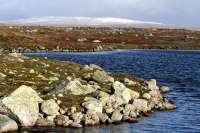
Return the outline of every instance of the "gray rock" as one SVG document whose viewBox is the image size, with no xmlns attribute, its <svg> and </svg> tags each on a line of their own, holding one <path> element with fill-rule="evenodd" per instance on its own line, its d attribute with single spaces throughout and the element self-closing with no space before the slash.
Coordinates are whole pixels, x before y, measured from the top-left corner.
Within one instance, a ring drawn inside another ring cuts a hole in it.
<svg viewBox="0 0 200 133">
<path fill-rule="evenodd" d="M 35 126 L 34 125 L 38 117 L 39 113 L 39 105 L 37 105 L 43 101 L 38 95 L 37 92 L 30 87 L 23 85 L 16 90 L 9 96 L 3 99 L 3 104 L 9 109 L 10 109 L 13 114 L 16 115 L 22 125 L 23 126 L 27 126 L 27 127 L 31 126 Z"/>
<path fill-rule="evenodd" d="M 82 85 L 79 79 L 75 79 L 71 81 L 70 81 L 65 88 L 65 92 L 68 93 L 70 93 L 74 95 L 85 95 L 96 91 L 96 90 L 95 86 L 87 84 L 88 85 Z"/>
<path fill-rule="evenodd" d="M 81 112 L 77 112 L 77 113 L 72 114 L 72 116 L 71 116 L 74 122 L 79 124 L 80 122 L 81 124 L 81 120 L 82 121 L 84 116 Z"/>
<path fill-rule="evenodd" d="M 95 112 L 102 113 L 103 108 L 103 104 L 98 100 L 94 98 L 89 99 L 91 100 L 86 100 L 86 102 L 82 103 L 82 106 L 86 108 L 88 110 L 94 111 Z"/>
<path fill-rule="evenodd" d="M 59 106 L 54 99 L 50 99 L 50 100 L 43 101 L 41 105 L 41 108 L 42 112 L 48 115 L 53 115 L 51 116 L 55 115 L 58 115 L 59 113 L 58 114 L 59 108 Z"/>
<path fill-rule="evenodd" d="M 125 78 L 124 81 L 125 85 L 129 86 L 133 86 L 136 85 L 136 82 L 133 81 L 128 79 L 129 78 Z"/>
<path fill-rule="evenodd" d="M 57 77 L 49 77 L 49 80 L 52 81 L 58 81 L 60 79 Z"/>
<path fill-rule="evenodd" d="M 94 64 L 90 64 L 89 67 L 93 70 L 103 70 L 103 68 L 101 68 L 101 67 Z"/>
<path fill-rule="evenodd" d="M 16 122 L 8 117 L 9 116 L 3 115 L 0 114 L 0 133 L 3 132 L 9 132 L 18 130 L 18 126 Z"/>
<path fill-rule="evenodd" d="M 105 71 L 97 70 L 93 73 L 92 78 L 93 80 L 99 83 L 105 83 L 110 82 L 114 82 L 114 78 L 108 75 Z"/>
<path fill-rule="evenodd" d="M 136 111 L 136 107 L 134 105 L 130 104 L 126 104 L 124 108 L 123 113 L 124 115 L 128 115 L 129 117 L 130 112 L 133 111 L 135 112 Z"/>
<path fill-rule="evenodd" d="M 7 75 L 4 74 L 0 72 L 0 78 L 5 78 Z"/>
<path fill-rule="evenodd" d="M 145 99 L 149 100 L 150 98 L 151 100 L 151 95 L 147 93 L 144 93 L 142 97 Z"/>
<path fill-rule="evenodd" d="M 55 123 L 51 120 L 45 118 L 41 118 L 39 117 L 36 122 L 35 125 L 35 126 L 40 127 L 51 127 L 55 126 Z"/>
<path fill-rule="evenodd" d="M 122 83 L 118 81 L 117 81 L 115 82 L 114 82 L 112 86 L 113 86 L 114 92 L 115 95 L 121 97 L 122 97 L 122 98 L 124 101 L 124 103 L 128 103 L 131 99 L 135 99 L 139 97 L 139 93 L 129 89 L 130 88 L 128 88 Z"/>
<path fill-rule="evenodd" d="M 72 122 L 74 123 L 70 124 L 70 127 L 75 128 L 79 128 L 83 127 L 80 123 Z"/>
<path fill-rule="evenodd" d="M 93 68 L 89 67 L 89 65 L 84 65 L 83 70 L 89 72 L 89 71 L 93 71 Z"/>
<path fill-rule="evenodd" d="M 70 117 L 63 115 L 60 115 L 56 116 L 56 118 L 54 120 L 57 126 L 65 126 L 65 127 L 70 125 L 70 123 L 71 125 L 73 121 L 68 118 Z"/>
<path fill-rule="evenodd" d="M 100 121 L 98 116 L 96 112 L 92 111 L 89 110 L 89 112 L 88 110 L 85 116 L 85 125 L 89 126 L 90 124 L 90 126 L 99 124 L 99 120 Z"/>
<path fill-rule="evenodd" d="M 163 110 L 171 110 L 176 109 L 176 105 L 172 103 L 168 102 L 164 102 L 163 104 L 162 102 L 162 105 L 160 109 Z"/>
<path fill-rule="evenodd" d="M 136 110 L 140 112 L 144 112 L 144 113 L 148 111 L 149 107 L 148 109 L 148 102 L 146 100 L 142 99 L 135 99 L 132 104 L 135 108 Z"/>
<path fill-rule="evenodd" d="M 97 113 L 98 116 L 101 123 L 106 123 L 106 121 L 110 118 L 106 115 L 108 114 L 102 113 Z"/>
<path fill-rule="evenodd" d="M 115 110 L 117 111 L 114 111 L 111 117 L 111 120 L 114 122 L 120 122 L 121 121 L 123 116 L 120 112 L 121 111 Z"/>
<path fill-rule="evenodd" d="M 155 79 L 150 79 L 152 80 L 146 81 L 146 82 L 148 86 L 149 89 L 152 90 L 157 90 L 158 88 L 157 84 Z"/>
<path fill-rule="evenodd" d="M 34 69 L 30 69 L 29 73 L 32 74 L 36 73 L 35 72 L 35 70 Z"/>
</svg>

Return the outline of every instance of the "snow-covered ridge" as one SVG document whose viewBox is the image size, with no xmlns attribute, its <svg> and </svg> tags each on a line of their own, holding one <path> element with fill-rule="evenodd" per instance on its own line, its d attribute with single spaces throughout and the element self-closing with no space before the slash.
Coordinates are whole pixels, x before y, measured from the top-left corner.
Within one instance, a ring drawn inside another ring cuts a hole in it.
<svg viewBox="0 0 200 133">
<path fill-rule="evenodd" d="M 50 16 L 46 17 L 30 18 L 24 19 L 20 19 L 7 22 L 10 24 L 31 25 L 54 25 L 71 26 L 117 26 L 117 25 L 121 26 L 125 25 L 123 26 L 146 25 L 151 25 L 158 26 L 162 25 L 161 23 L 145 21 L 134 20 L 130 19 L 117 18 L 107 17 L 98 18 L 90 17 L 59 17 Z"/>
</svg>

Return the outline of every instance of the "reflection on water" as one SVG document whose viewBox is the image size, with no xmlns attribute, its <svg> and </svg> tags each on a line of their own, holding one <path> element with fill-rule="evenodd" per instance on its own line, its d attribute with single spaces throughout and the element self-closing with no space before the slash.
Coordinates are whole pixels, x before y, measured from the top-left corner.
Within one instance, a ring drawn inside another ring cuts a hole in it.
<svg viewBox="0 0 200 133">
<path fill-rule="evenodd" d="M 151 117 L 146 118 L 142 118 L 138 123 L 125 123 L 118 125 L 113 125 L 97 127 L 89 127 L 81 129 L 56 129 L 48 130 L 48 132 L 74 132 L 87 133 L 89 132 L 94 133 L 98 132 L 106 133 L 104 132 L 131 133 L 195 133 L 200 132 L 200 51 L 164 51 L 152 50 L 148 51 L 144 50 L 122 50 L 118 51 L 109 52 L 87 53 L 56 53 L 40 54 L 42 53 L 34 54 L 26 54 L 32 56 L 46 56 L 53 59 L 64 60 L 71 60 L 83 64 L 89 64 L 93 63 L 101 66 L 107 70 L 112 72 L 123 73 L 127 73 L 131 75 L 136 75 L 142 77 L 146 79 L 155 78 L 160 85 L 166 85 L 172 88 L 173 91 L 166 95 L 177 103 L 178 109 L 172 111 L 158 112 L 154 113 Z M 36 129 L 35 132 L 39 132 Z"/>
</svg>

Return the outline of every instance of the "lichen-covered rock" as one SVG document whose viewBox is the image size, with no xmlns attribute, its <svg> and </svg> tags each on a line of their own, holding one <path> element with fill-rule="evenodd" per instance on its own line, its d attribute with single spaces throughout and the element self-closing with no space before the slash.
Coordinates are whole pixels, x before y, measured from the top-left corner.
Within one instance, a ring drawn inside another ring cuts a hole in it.
<svg viewBox="0 0 200 133">
<path fill-rule="evenodd" d="M 94 64 L 90 64 L 89 67 L 94 70 L 96 69 L 98 70 L 102 70 L 104 69 L 99 66 Z"/>
<path fill-rule="evenodd" d="M 144 93 L 142 96 L 144 99 L 149 100 L 151 99 L 151 95 L 147 93 Z"/>
<path fill-rule="evenodd" d="M 100 121 L 98 116 L 96 112 L 92 111 L 87 111 L 85 117 L 85 121 L 84 119 L 86 127 L 88 125 L 92 126 L 93 125 L 99 124 L 99 120 Z"/>
<path fill-rule="evenodd" d="M 4 74 L 0 72 L 0 78 L 5 78 L 7 75 Z"/>
<path fill-rule="evenodd" d="M 148 109 L 148 104 L 147 100 L 141 99 L 135 99 L 132 104 L 135 108 L 135 110 L 140 112 L 144 112 L 144 113 L 148 111 L 149 107 Z"/>
<path fill-rule="evenodd" d="M 150 79 L 152 80 L 146 81 L 146 82 L 148 86 L 148 87 L 150 90 L 154 90 L 158 89 L 157 83 L 155 79 Z"/>
<path fill-rule="evenodd" d="M 138 92 L 131 90 L 128 88 L 122 83 L 118 81 L 114 82 L 112 86 L 114 90 L 114 95 L 121 97 L 122 97 L 122 98 L 124 101 L 124 103 L 128 103 L 130 100 L 139 98 L 139 96 L 140 96 Z"/>
<path fill-rule="evenodd" d="M 106 122 L 109 118 L 107 114 L 103 113 L 97 113 L 98 117 L 99 117 L 99 121 L 102 123 L 106 123 Z"/>
<path fill-rule="evenodd" d="M 114 78 L 108 75 L 105 71 L 97 70 L 93 73 L 92 78 L 93 80 L 99 83 L 105 83 L 110 82 L 114 82 Z"/>
<path fill-rule="evenodd" d="M 103 104 L 98 100 L 94 98 L 89 99 L 91 100 L 86 100 L 86 102 L 82 103 L 82 106 L 86 108 L 88 110 L 94 111 L 95 112 L 102 113 L 103 108 Z"/>
<path fill-rule="evenodd" d="M 70 93 L 74 95 L 85 95 L 96 91 L 97 88 L 95 86 L 87 84 L 88 85 L 83 85 L 80 81 L 79 79 L 75 79 L 71 81 L 66 85 L 65 90 L 66 93 Z"/>
<path fill-rule="evenodd" d="M 133 121 L 137 118 L 137 114 L 136 107 L 134 105 L 130 104 L 126 104 L 123 111 L 123 120 L 126 121 Z"/>
<path fill-rule="evenodd" d="M 3 115 L 0 114 L 0 133 L 5 132 L 9 132 L 18 130 L 18 126 L 16 122 L 8 117 L 9 116 Z"/>
<path fill-rule="evenodd" d="M 64 126 L 65 127 L 70 125 L 70 123 L 71 125 L 73 121 L 68 118 L 70 117 L 63 115 L 59 115 L 55 117 L 57 118 L 54 119 L 56 125 L 59 126 Z"/>
<path fill-rule="evenodd" d="M 79 123 L 74 122 L 70 124 L 70 127 L 75 128 L 80 128 L 84 126 Z"/>
<path fill-rule="evenodd" d="M 21 122 L 22 126 L 33 126 L 35 123 L 38 117 L 39 113 L 39 105 L 37 105 L 43 101 L 38 95 L 37 92 L 30 87 L 24 85 L 20 87 L 12 93 L 11 94 L 11 95 L 3 99 L 3 104 L 9 109 L 10 109 L 13 114 L 16 115 L 20 122 Z"/>
<path fill-rule="evenodd" d="M 41 118 L 39 117 L 36 122 L 35 125 L 35 126 L 40 127 L 54 127 L 55 125 L 54 121 L 44 118 Z"/>
<path fill-rule="evenodd" d="M 131 97 L 132 100 L 137 99 L 140 97 L 140 93 L 136 91 L 130 90 L 129 89 Z"/>
<path fill-rule="evenodd" d="M 58 113 L 59 109 L 59 106 L 54 99 L 49 99 L 51 100 L 46 100 L 42 102 L 41 107 L 42 112 L 48 115 L 52 115 L 52 116 L 60 114 Z"/>
<path fill-rule="evenodd" d="M 120 112 L 121 111 L 115 110 L 117 111 L 114 111 L 111 117 L 111 120 L 114 122 L 120 122 L 121 121 L 123 116 Z"/>
<path fill-rule="evenodd" d="M 71 115 L 73 121 L 76 123 L 80 124 L 83 119 L 84 115 L 82 112 L 77 112 L 73 114 L 72 113 L 72 117 Z"/>
<path fill-rule="evenodd" d="M 133 86 L 136 85 L 136 82 L 133 81 L 128 79 L 129 78 L 124 78 L 124 81 L 125 85 L 129 86 Z"/>
</svg>

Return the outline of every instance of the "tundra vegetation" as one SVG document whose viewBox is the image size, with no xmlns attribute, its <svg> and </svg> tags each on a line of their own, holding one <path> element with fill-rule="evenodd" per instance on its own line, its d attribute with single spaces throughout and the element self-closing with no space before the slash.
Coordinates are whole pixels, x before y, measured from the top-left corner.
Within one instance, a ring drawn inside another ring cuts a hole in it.
<svg viewBox="0 0 200 133">
<path fill-rule="evenodd" d="M 0 51 L 9 52 L 35 52 L 58 51 L 68 51 L 72 52 L 77 51 L 97 51 L 119 49 L 190 49 L 188 50 L 196 49 L 200 49 L 200 32 L 196 30 L 197 31 L 182 29 L 175 29 L 153 28 L 116 28 L 80 27 L 55 27 L 33 26 L 0 26 Z"/>
</svg>

